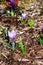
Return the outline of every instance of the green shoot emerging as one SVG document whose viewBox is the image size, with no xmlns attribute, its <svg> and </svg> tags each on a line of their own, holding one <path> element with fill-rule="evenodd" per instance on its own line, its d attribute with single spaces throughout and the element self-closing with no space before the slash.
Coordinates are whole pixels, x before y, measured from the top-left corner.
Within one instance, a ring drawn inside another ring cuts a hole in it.
<svg viewBox="0 0 43 65">
<path fill-rule="evenodd" d="M 22 41 L 20 41 L 19 46 L 20 47 L 23 54 L 26 54 L 26 50 L 24 45 Z"/>
<path fill-rule="evenodd" d="M 26 24 L 26 21 L 24 20 L 19 21 L 22 23 L 20 24 Z"/>
<path fill-rule="evenodd" d="M 2 26 L 0 26 L 2 30 L 1 31 L 4 36 L 6 36 L 6 32 L 4 27 Z"/>
<path fill-rule="evenodd" d="M 42 46 L 43 44 L 43 37 L 42 39 L 39 35 L 38 40 L 38 41 Z"/>
<path fill-rule="evenodd" d="M 32 27 L 33 29 L 34 23 L 34 18 L 31 19 L 33 20 L 28 21 L 28 23 L 31 29 Z"/>
</svg>

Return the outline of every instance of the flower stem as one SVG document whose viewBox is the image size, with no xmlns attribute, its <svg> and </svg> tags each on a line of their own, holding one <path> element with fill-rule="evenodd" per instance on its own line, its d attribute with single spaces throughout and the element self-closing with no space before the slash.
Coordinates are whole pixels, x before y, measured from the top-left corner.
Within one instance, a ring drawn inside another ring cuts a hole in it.
<svg viewBox="0 0 43 65">
<path fill-rule="evenodd" d="M 15 43 L 13 41 L 12 46 L 13 51 L 14 49 Z"/>
</svg>

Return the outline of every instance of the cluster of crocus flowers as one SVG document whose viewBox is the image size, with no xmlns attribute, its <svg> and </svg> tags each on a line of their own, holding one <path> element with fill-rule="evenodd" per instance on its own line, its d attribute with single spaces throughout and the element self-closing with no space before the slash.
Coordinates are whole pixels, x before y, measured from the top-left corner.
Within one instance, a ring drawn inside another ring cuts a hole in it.
<svg viewBox="0 0 43 65">
<path fill-rule="evenodd" d="M 22 19 L 26 19 L 27 14 L 26 13 L 22 13 Z"/>
<path fill-rule="evenodd" d="M 10 3 L 14 9 L 15 11 L 17 9 L 18 1 L 19 0 L 10 0 Z"/>
<path fill-rule="evenodd" d="M 15 10 L 17 9 L 18 1 L 20 0 L 10 0 L 10 2 L 6 2 L 6 6 L 9 7 L 13 7 L 14 11 Z"/>
<path fill-rule="evenodd" d="M 10 3 L 14 10 L 18 8 L 17 7 L 14 1 L 15 0 L 10 0 Z"/>
<path fill-rule="evenodd" d="M 12 42 L 12 47 L 14 50 L 14 44 L 15 46 L 14 40 L 16 35 L 16 31 L 12 30 L 11 32 L 9 31 L 8 30 L 8 35 Z"/>
</svg>

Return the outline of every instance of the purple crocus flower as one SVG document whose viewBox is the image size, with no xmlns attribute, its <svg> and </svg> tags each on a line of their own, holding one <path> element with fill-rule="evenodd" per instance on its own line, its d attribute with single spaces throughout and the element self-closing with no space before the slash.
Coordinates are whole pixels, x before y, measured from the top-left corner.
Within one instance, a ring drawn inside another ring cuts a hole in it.
<svg viewBox="0 0 43 65">
<path fill-rule="evenodd" d="M 15 46 L 14 41 L 14 39 L 16 35 L 16 33 L 13 29 L 13 31 L 9 32 L 11 31 L 8 31 L 8 35 L 9 37 L 12 41 L 12 47 L 14 50 L 14 44 Z"/>
<path fill-rule="evenodd" d="M 14 39 L 16 35 L 16 33 L 13 29 L 13 31 L 9 32 L 11 31 L 8 31 L 8 36 L 12 39 Z"/>
<path fill-rule="evenodd" d="M 26 19 L 26 15 L 28 15 L 26 13 L 22 13 L 22 19 Z"/>
<path fill-rule="evenodd" d="M 41 29 L 42 33 L 43 31 L 43 26 Z"/>
<path fill-rule="evenodd" d="M 15 11 L 17 8 L 17 7 L 15 3 L 14 4 L 14 0 L 10 0 L 10 3 L 14 9 Z"/>
</svg>

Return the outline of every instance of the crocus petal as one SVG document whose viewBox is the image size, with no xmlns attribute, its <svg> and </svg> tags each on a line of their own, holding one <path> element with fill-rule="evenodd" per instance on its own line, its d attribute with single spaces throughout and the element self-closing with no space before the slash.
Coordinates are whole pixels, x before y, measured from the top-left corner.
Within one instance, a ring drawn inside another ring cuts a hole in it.
<svg viewBox="0 0 43 65">
<path fill-rule="evenodd" d="M 16 32 L 14 31 L 10 31 L 12 32 L 8 31 L 8 36 L 12 39 L 14 39 L 16 35 Z"/>
<path fill-rule="evenodd" d="M 13 34 L 9 31 L 8 32 L 8 36 L 12 39 L 13 38 Z"/>
<path fill-rule="evenodd" d="M 26 13 L 22 13 L 22 18 L 25 19 L 26 17 Z"/>
<path fill-rule="evenodd" d="M 10 2 L 14 3 L 14 0 L 10 0 Z"/>
<path fill-rule="evenodd" d="M 13 6 L 14 6 L 14 3 L 12 2 L 9 3 Z"/>
<path fill-rule="evenodd" d="M 15 39 L 16 34 L 17 33 L 13 30 L 11 33 L 12 33 L 14 37 Z"/>
<path fill-rule="evenodd" d="M 14 0 L 10 0 L 10 4 L 13 5 L 14 5 Z"/>
</svg>

